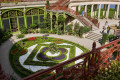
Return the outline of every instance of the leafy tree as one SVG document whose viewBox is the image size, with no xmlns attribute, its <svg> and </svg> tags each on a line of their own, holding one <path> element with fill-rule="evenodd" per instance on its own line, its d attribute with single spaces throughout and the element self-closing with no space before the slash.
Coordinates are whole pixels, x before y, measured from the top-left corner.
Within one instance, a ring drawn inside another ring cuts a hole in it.
<svg viewBox="0 0 120 80">
<path fill-rule="evenodd" d="M 78 25 L 80 24 L 76 22 L 74 26 L 74 32 L 80 36 L 78 37 L 82 37 L 83 33 L 87 32 L 91 29 Z"/>
<path fill-rule="evenodd" d="M 51 43 L 49 47 L 49 51 L 53 54 L 57 53 L 58 51 L 58 49 L 56 43 Z"/>
</svg>

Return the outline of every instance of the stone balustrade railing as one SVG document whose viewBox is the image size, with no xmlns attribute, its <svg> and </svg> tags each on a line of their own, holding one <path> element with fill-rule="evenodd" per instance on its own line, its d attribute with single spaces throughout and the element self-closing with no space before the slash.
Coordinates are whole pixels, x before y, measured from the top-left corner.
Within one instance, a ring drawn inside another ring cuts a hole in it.
<svg viewBox="0 0 120 80">
<path fill-rule="evenodd" d="M 87 13 L 85 13 L 85 17 L 91 21 L 95 26 L 99 28 L 99 24 L 97 19 L 92 18 L 91 16 L 87 15 Z"/>
<path fill-rule="evenodd" d="M 74 79 L 78 79 L 79 77 L 83 80 L 89 80 L 88 77 L 89 76 L 93 77 L 94 76 L 96 75 L 98 70 L 102 67 L 102 69 L 103 69 L 107 68 L 110 64 L 110 62 L 114 54 L 114 52 L 118 51 L 117 52 L 116 56 L 114 56 L 114 60 L 116 60 L 120 59 L 120 53 L 119 55 L 120 49 L 119 51 L 120 45 L 120 39 L 116 39 L 118 40 L 113 41 L 108 44 L 105 45 L 98 48 L 96 48 L 96 44 L 94 41 L 92 49 L 90 52 L 86 53 L 85 53 L 74 58 L 61 63 L 54 66 L 48 69 L 40 71 L 34 74 L 22 79 L 23 80 L 36 80 L 40 79 L 41 80 L 57 80 L 61 78 L 63 79 L 67 79 L 71 78 L 72 80 Z M 78 60 L 80 60 L 81 58 L 81 62 L 77 63 L 78 64 L 72 65 L 70 67 L 70 64 Z M 44 76 L 46 74 L 53 72 L 53 71 L 56 72 L 44 78 L 41 76 Z M 65 67 L 68 65 L 69 65 L 69 67 Z"/>
</svg>

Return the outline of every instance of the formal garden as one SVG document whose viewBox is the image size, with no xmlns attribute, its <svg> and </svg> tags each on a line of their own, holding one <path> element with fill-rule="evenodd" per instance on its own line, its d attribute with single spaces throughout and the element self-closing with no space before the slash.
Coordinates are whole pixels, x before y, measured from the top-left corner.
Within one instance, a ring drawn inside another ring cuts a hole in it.
<svg viewBox="0 0 120 80">
<path fill-rule="evenodd" d="M 88 52 L 89 50 L 85 48 L 84 47 L 72 42 L 65 40 L 57 38 L 47 37 L 41 36 L 43 37 L 33 37 L 21 40 L 14 44 L 10 51 L 9 57 L 11 65 L 17 74 L 22 77 L 25 77 L 41 70 L 47 69 L 48 68 L 52 66 L 65 61 L 73 58 L 84 53 Z M 83 60 L 78 60 L 71 64 L 66 66 L 67 67 L 68 67 L 77 63 Z M 49 73 L 48 74 L 48 75 L 52 73 L 55 73 L 53 72 Z"/>
</svg>

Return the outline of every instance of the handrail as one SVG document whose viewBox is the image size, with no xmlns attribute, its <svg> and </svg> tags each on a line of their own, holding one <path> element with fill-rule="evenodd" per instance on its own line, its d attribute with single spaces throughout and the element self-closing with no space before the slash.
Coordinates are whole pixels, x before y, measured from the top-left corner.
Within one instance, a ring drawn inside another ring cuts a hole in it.
<svg viewBox="0 0 120 80">
<path fill-rule="evenodd" d="M 44 70 L 41 71 L 27 77 L 22 79 L 23 80 L 32 80 L 37 79 L 37 78 L 42 76 L 47 73 L 51 73 L 50 72 L 55 70 L 56 72 L 56 73 L 44 79 L 45 80 L 49 79 L 48 78 L 56 80 L 55 77 L 56 76 L 61 73 L 63 73 L 63 76 L 62 77 L 66 78 L 66 75 L 68 78 L 68 74 L 64 74 L 68 71 L 70 71 L 70 74 L 72 74 L 71 70 L 72 71 L 73 71 L 77 69 L 77 72 L 73 74 L 76 74 L 76 76 L 79 72 L 80 69 L 80 73 L 83 75 L 77 75 L 79 76 L 86 80 L 86 77 L 83 76 L 87 75 L 86 76 L 90 75 L 92 76 L 97 74 L 95 73 L 97 69 L 98 70 L 101 66 L 104 69 L 110 65 L 110 59 L 115 50 L 119 51 L 118 49 L 120 46 L 120 39 L 116 39 L 118 40 L 113 41 L 108 44 L 105 45 L 98 48 L 96 48 L 96 44 L 94 41 L 92 51 L 88 52 L 74 58 L 61 63 L 54 66 L 48 69 Z M 64 66 L 76 61 L 77 60 L 79 59 L 83 59 L 83 61 L 79 63 L 65 69 L 63 68 Z M 120 57 L 119 53 L 117 53 L 117 57 L 114 59 L 116 60 L 120 59 Z M 107 48 L 109 47 L 109 49 L 105 49 Z M 87 62 L 88 66 L 86 64 Z M 106 62 L 106 66 L 105 64 Z M 81 66 L 83 67 L 80 67 Z"/>
<path fill-rule="evenodd" d="M 87 13 L 85 13 L 85 17 L 91 21 L 95 26 L 99 28 L 99 24 L 97 19 L 92 18 L 91 16 L 87 15 Z"/>
</svg>

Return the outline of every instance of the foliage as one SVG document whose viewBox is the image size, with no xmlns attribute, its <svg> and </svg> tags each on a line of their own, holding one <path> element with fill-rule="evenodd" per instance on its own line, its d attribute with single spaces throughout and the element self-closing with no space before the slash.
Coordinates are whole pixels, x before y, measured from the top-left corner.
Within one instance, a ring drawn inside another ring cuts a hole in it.
<svg viewBox="0 0 120 80">
<path fill-rule="evenodd" d="M 76 6 L 76 11 L 78 14 L 78 6 Z"/>
<path fill-rule="evenodd" d="M 111 64 L 112 65 L 107 68 L 106 67 L 104 71 L 101 69 L 99 70 L 97 76 L 96 75 L 95 80 L 100 80 L 98 79 L 105 80 L 119 80 L 120 78 L 120 61 L 115 61 L 113 62 L 112 60 Z"/>
<path fill-rule="evenodd" d="M 17 38 L 24 38 L 24 34 L 19 34 L 18 33 Z"/>
<path fill-rule="evenodd" d="M 105 32 L 102 36 L 102 40 L 101 44 L 104 45 L 107 39 L 107 35 L 108 36 Z"/>
<path fill-rule="evenodd" d="M 49 47 L 49 51 L 53 54 L 57 53 L 58 52 L 58 48 L 56 44 L 57 43 L 50 43 Z"/>
<path fill-rule="evenodd" d="M 73 24 L 73 23 L 70 24 L 65 27 L 66 32 L 67 30 L 68 32 L 72 30 Z"/>
<path fill-rule="evenodd" d="M 46 0 L 46 5 L 49 6 L 50 4 L 49 5 L 49 0 Z"/>
<path fill-rule="evenodd" d="M 0 29 L 0 45 L 2 43 L 12 36 L 12 34 L 10 30 L 8 29 L 5 31 L 4 31 Z"/>
<path fill-rule="evenodd" d="M 47 25 L 44 23 L 39 23 L 38 26 L 40 29 L 47 28 Z"/>
<path fill-rule="evenodd" d="M 90 31 L 90 28 L 86 26 L 84 26 L 83 29 L 84 33 L 86 33 Z"/>
<path fill-rule="evenodd" d="M 31 24 L 30 27 L 31 29 L 35 29 L 37 25 L 38 24 Z"/>
<path fill-rule="evenodd" d="M 52 32 L 54 34 L 58 33 L 57 32 L 57 29 L 55 27 Z"/>
<path fill-rule="evenodd" d="M 20 27 L 21 34 L 26 34 L 28 29 L 23 25 L 21 26 Z"/>
<path fill-rule="evenodd" d="M 64 16 L 63 15 L 59 15 L 61 16 L 58 16 L 58 22 L 64 22 L 65 20 Z"/>
<path fill-rule="evenodd" d="M 61 35 L 63 33 L 60 31 L 58 31 L 58 35 Z"/>
<path fill-rule="evenodd" d="M 40 33 L 49 33 L 49 30 L 47 29 L 42 29 L 41 28 Z"/>
<path fill-rule="evenodd" d="M 115 35 L 111 34 L 109 36 L 108 34 L 108 39 L 111 39 L 115 37 L 113 36 Z"/>
<path fill-rule="evenodd" d="M 79 37 L 83 37 L 82 36 L 85 30 L 86 33 L 88 31 L 87 28 L 82 27 L 84 26 L 79 26 L 79 23 L 76 22 L 74 26 L 74 33 L 75 31 L 77 35 L 78 33 Z"/>
</svg>

